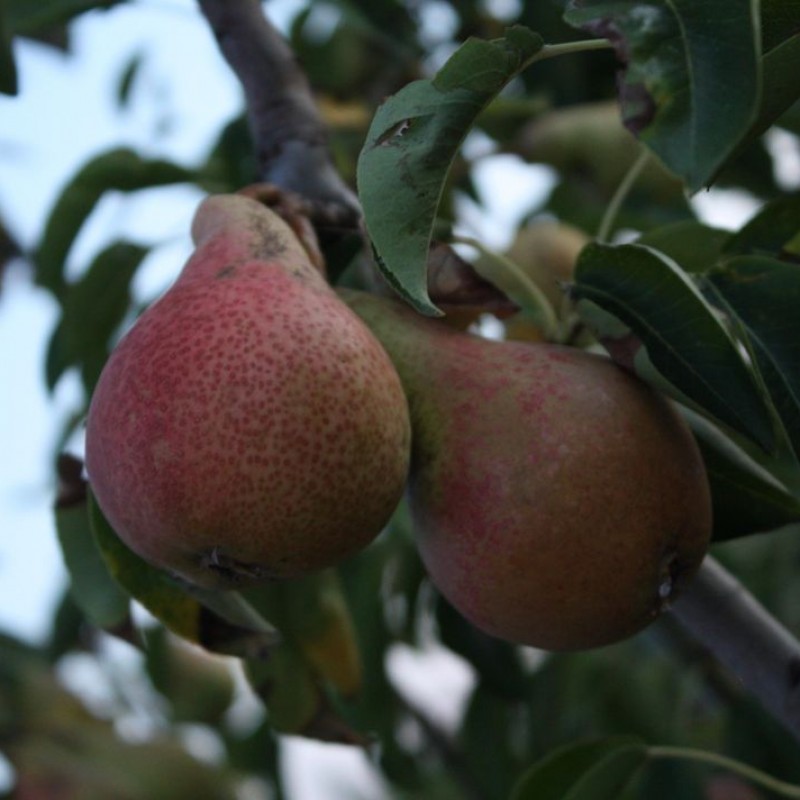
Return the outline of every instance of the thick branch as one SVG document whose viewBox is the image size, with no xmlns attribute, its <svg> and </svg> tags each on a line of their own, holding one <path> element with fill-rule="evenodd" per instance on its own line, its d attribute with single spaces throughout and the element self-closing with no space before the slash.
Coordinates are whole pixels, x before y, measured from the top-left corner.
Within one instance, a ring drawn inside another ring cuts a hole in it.
<svg viewBox="0 0 800 800">
<path fill-rule="evenodd" d="M 747 590 L 744 586 L 713 558 L 709 556 L 694 580 L 674 605 L 673 612 L 683 627 L 713 654 L 769 712 L 800 740 L 800 644 Z"/>
<path fill-rule="evenodd" d="M 311 203 L 314 222 L 321 228 L 357 229 L 361 214 L 358 201 L 332 164 L 325 125 L 319 115 L 307 80 L 287 43 L 264 15 L 259 0 L 197 0 L 216 38 L 222 53 L 237 76 L 244 90 L 247 111 L 260 171 L 259 179 L 297 193 Z"/>
</svg>

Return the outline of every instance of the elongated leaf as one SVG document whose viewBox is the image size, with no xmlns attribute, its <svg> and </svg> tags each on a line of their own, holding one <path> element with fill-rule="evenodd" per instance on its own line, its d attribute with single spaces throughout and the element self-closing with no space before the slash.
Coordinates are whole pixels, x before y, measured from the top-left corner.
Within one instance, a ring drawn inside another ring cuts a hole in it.
<svg viewBox="0 0 800 800">
<path fill-rule="evenodd" d="M 69 252 L 82 226 L 104 193 L 111 190 L 130 191 L 184 182 L 193 178 L 190 171 L 167 161 L 143 159 L 133 151 L 126 149 L 114 149 L 94 158 L 75 175 L 62 192 L 48 218 L 41 243 L 35 256 L 38 284 L 48 289 L 59 299 L 63 296 L 66 286 L 64 267 Z"/>
<path fill-rule="evenodd" d="M 26 35 L 35 33 L 42 28 L 54 26 L 68 21 L 80 14 L 95 9 L 108 9 L 125 1 L 123 0 L 38 0 L 34 2 L 27 0 L 5 0 L 8 8 L 9 22 L 12 30 L 17 34 Z"/>
<path fill-rule="evenodd" d="M 13 49 L 12 35 L 5 3 L 0 0 L 0 93 L 11 95 L 16 95 L 18 91 L 18 78 L 16 64 Z"/>
<path fill-rule="evenodd" d="M 68 455 L 62 455 L 58 462 L 59 482 L 59 496 L 55 509 L 56 529 L 63 556 L 70 578 L 70 589 L 73 600 L 87 618 L 100 628 L 112 628 L 122 623 L 129 617 L 130 597 L 111 576 L 99 552 L 91 530 L 86 490 L 86 483 L 82 476 L 82 464 L 80 460 Z"/>
<path fill-rule="evenodd" d="M 617 737 L 600 740 L 584 741 L 555 750 L 529 769 L 518 782 L 511 795 L 511 800 L 616 800 L 626 785 L 630 782 L 646 761 L 647 753 L 646 747 L 633 738 Z"/>
<path fill-rule="evenodd" d="M 46 363 L 46 376 L 48 388 L 53 389 L 58 379 L 69 366 L 80 365 L 83 369 L 84 381 L 88 394 L 92 391 L 111 346 L 111 339 L 130 307 L 130 283 L 143 258 L 147 255 L 149 249 L 127 242 L 116 242 L 99 253 L 83 277 L 65 289 L 62 306 L 62 316 L 53 333 Z"/>
<path fill-rule="evenodd" d="M 166 573 L 151 566 L 134 553 L 118 538 L 90 493 L 90 519 L 94 535 L 103 558 L 110 572 L 123 588 L 170 630 L 186 639 L 218 653 L 261 659 L 279 642 L 280 638 L 276 630 L 265 620 L 236 592 L 223 593 L 189 587 L 179 583 Z"/>
<path fill-rule="evenodd" d="M 760 134 L 794 103 L 800 98 L 800 82 L 796 79 L 800 71 L 800 5 L 794 0 L 761 0 L 761 25 L 762 29 L 763 73 L 762 99 L 758 117 L 748 138 L 752 138 Z"/>
<path fill-rule="evenodd" d="M 634 351 L 622 358 L 626 365 L 639 371 L 645 369 L 640 359 L 644 354 L 666 383 L 659 388 L 677 390 L 676 397 L 693 405 L 751 439 L 768 451 L 774 447 L 774 423 L 771 412 L 763 397 L 756 377 L 717 313 L 703 297 L 689 277 L 673 261 L 654 250 L 637 244 L 617 246 L 591 244 L 583 250 L 578 261 L 572 293 L 578 300 L 578 309 L 596 330 L 599 317 L 593 313 L 593 303 L 622 323 L 622 329 L 614 332 L 599 330 L 598 334 L 618 361 L 620 344 L 632 340 Z M 639 342 L 646 353 L 639 352 Z"/>
<path fill-rule="evenodd" d="M 406 300 L 424 314 L 439 314 L 428 295 L 426 273 L 427 254 L 436 211 L 450 165 L 470 127 L 486 106 L 543 46 L 542 38 L 527 29 L 516 27 L 509 30 L 505 38 L 491 41 L 469 40 L 458 49 L 434 78 L 415 81 L 387 100 L 377 111 L 358 161 L 357 181 L 367 227 L 380 266 L 389 281 Z"/>
<path fill-rule="evenodd" d="M 685 271 L 691 273 L 704 273 L 715 265 L 723 248 L 731 237 L 729 231 L 708 226 L 696 220 L 688 220 L 669 224 L 648 231 L 637 240 L 637 244 L 645 245 L 671 258 Z"/>
<path fill-rule="evenodd" d="M 612 41 L 624 69 L 619 85 L 623 119 L 628 127 L 695 191 L 708 183 L 753 125 L 759 112 L 761 84 L 757 7 L 755 0 L 615 0 L 568 0 L 564 17 L 568 23 Z"/>
<path fill-rule="evenodd" d="M 745 327 L 759 368 L 764 379 L 795 455 L 795 460 L 800 461 L 800 265 L 762 256 L 740 256 L 727 261 L 723 267 L 707 276 L 709 281 L 723 301 L 725 306 Z"/>
<path fill-rule="evenodd" d="M 354 694 L 359 690 L 361 682 L 361 662 L 353 625 L 337 572 L 331 569 L 291 581 L 266 584 L 244 591 L 245 598 L 278 628 L 285 640 L 293 642 L 316 674 L 345 696 Z"/>
<path fill-rule="evenodd" d="M 713 540 L 718 542 L 758 533 L 773 531 L 790 524 L 800 522 L 800 497 L 793 494 L 773 475 L 710 423 L 697 415 L 685 413 L 700 448 L 710 484 L 713 508 Z"/>
<path fill-rule="evenodd" d="M 737 232 L 730 237 L 723 248 L 723 254 L 727 257 L 738 255 L 766 255 L 781 257 L 789 244 L 800 232 L 800 195 L 775 199 L 767 204 Z"/>
</svg>

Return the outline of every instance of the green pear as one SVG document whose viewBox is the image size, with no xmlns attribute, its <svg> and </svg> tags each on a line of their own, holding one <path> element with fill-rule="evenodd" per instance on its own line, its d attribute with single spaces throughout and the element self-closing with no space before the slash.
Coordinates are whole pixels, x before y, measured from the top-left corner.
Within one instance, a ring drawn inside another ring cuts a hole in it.
<svg viewBox="0 0 800 800">
<path fill-rule="evenodd" d="M 223 588 L 238 587 L 271 578 L 292 578 L 328 567 L 365 546 L 382 530 L 402 495 L 409 461 L 410 429 L 405 395 L 392 363 L 367 327 L 338 299 L 288 225 L 279 216 L 255 200 L 238 194 L 207 197 L 196 213 L 192 230 L 196 249 L 173 286 L 143 314 L 115 348 L 102 373 L 91 402 L 86 427 L 86 467 L 96 501 L 119 536 L 143 558 L 200 586 Z"/>
<path fill-rule="evenodd" d="M 462 614 L 484 632 L 506 640 L 555 651 L 591 648 L 626 638 L 648 625 L 666 608 L 695 573 L 708 548 L 711 528 L 711 503 L 706 473 L 695 441 L 682 419 L 663 397 L 606 357 L 563 346 L 486 340 L 422 317 L 400 303 L 367 295 L 341 293 L 350 306 L 365 320 L 392 358 L 404 384 L 411 411 L 413 442 L 408 497 L 419 551 L 433 583 Z"/>
</svg>

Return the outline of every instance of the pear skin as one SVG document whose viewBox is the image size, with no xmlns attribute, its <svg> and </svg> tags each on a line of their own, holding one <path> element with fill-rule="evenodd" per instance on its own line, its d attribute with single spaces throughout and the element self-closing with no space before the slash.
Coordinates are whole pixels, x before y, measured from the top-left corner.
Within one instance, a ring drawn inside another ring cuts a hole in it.
<svg viewBox="0 0 800 800">
<path fill-rule="evenodd" d="M 86 433 L 86 466 L 96 500 L 119 536 L 144 559 L 202 587 L 233 588 L 272 578 L 290 578 L 329 567 L 368 544 L 382 529 L 402 496 L 409 461 L 410 435 L 408 410 L 400 381 L 387 355 L 365 325 L 336 296 L 284 220 L 255 200 L 234 194 L 208 197 L 197 210 L 192 229 L 196 249 L 173 286 L 143 314 L 115 348 L 102 373 L 90 405 Z"/>
<path fill-rule="evenodd" d="M 667 400 L 607 358 L 565 346 L 484 340 L 421 316 L 399 302 L 353 293 L 342 295 L 378 337 L 396 365 L 410 403 L 413 438 L 409 500 L 419 551 L 434 585 L 466 618 L 489 635 L 548 650 L 590 649 L 629 637 L 652 622 L 696 572 L 707 550 L 711 529 L 711 503 L 707 477 L 699 451 L 689 429 Z"/>
</svg>

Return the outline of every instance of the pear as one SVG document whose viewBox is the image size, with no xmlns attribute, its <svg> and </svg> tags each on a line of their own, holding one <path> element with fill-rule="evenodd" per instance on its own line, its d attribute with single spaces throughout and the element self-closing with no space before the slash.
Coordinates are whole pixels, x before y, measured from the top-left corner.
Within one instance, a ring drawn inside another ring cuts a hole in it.
<svg viewBox="0 0 800 800">
<path fill-rule="evenodd" d="M 421 316 L 400 303 L 367 295 L 340 293 L 377 336 L 395 363 L 410 402 L 413 441 L 408 498 L 419 552 L 434 585 L 475 626 L 495 637 L 548 650 L 588 649 L 627 638 L 652 622 L 696 572 L 710 542 L 711 504 L 707 478 L 698 448 L 687 426 L 667 400 L 606 357 L 566 346 L 485 340 Z"/>
<path fill-rule="evenodd" d="M 86 467 L 96 501 L 121 539 L 146 560 L 197 585 L 214 588 L 238 587 L 273 578 L 292 578 L 328 567 L 365 546 L 381 531 L 402 496 L 409 462 L 410 430 L 406 400 L 396 370 L 373 335 L 335 294 L 291 229 L 277 214 L 253 199 L 238 194 L 206 197 L 196 212 L 192 228 L 195 250 L 172 287 L 142 315 L 110 355 L 92 398 L 86 425 Z"/>
</svg>

